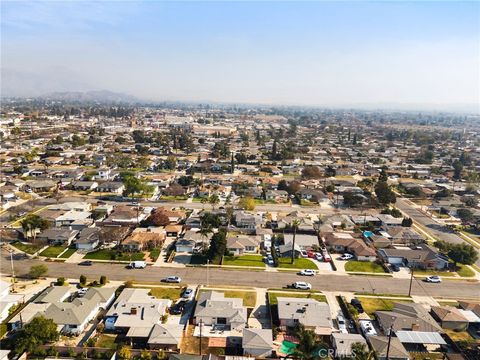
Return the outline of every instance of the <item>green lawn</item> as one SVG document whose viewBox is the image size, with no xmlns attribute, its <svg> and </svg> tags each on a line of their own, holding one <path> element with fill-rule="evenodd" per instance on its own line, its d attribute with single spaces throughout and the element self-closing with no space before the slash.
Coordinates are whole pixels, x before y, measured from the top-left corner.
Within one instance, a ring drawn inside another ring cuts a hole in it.
<svg viewBox="0 0 480 360">
<path fill-rule="evenodd" d="M 464 265 L 457 265 L 457 274 L 462 277 L 474 277 L 475 275 L 474 271 L 469 268 L 468 266 Z"/>
<path fill-rule="evenodd" d="M 314 264 L 311 260 L 304 258 L 299 258 L 295 259 L 294 263 L 292 264 L 290 258 L 279 258 L 279 268 L 301 269 L 309 269 L 318 270 L 318 268 L 315 263 Z"/>
<path fill-rule="evenodd" d="M 379 298 L 361 297 L 357 297 L 358 300 L 360 300 L 365 311 L 368 315 L 372 315 L 376 311 L 391 311 L 394 307 L 394 303 L 399 302 L 413 302 L 410 300 L 403 300 L 387 299 Z"/>
<path fill-rule="evenodd" d="M 76 249 L 74 248 L 70 248 L 64 252 L 60 257 L 61 258 L 66 258 L 64 259 L 68 258 L 76 252 Z"/>
<path fill-rule="evenodd" d="M 42 256 L 53 258 L 55 258 L 61 253 L 65 250 L 65 247 L 60 245 L 56 245 L 54 246 L 50 246 L 41 252 L 39 255 Z"/>
<path fill-rule="evenodd" d="M 89 253 L 84 256 L 84 259 L 99 260 L 104 260 L 133 261 L 140 261 L 144 260 L 144 253 L 142 252 L 131 253 L 127 252 L 118 252 L 114 250 L 108 249 L 102 249 Z"/>
<path fill-rule="evenodd" d="M 158 258 L 160 254 L 161 250 L 162 249 L 156 248 L 150 251 L 150 258 L 154 261 L 156 261 Z"/>
<path fill-rule="evenodd" d="M 345 271 L 354 272 L 362 272 L 381 273 L 385 273 L 385 271 L 383 267 L 382 266 L 372 262 L 366 261 L 357 261 L 351 260 L 346 262 L 345 267 Z"/>
<path fill-rule="evenodd" d="M 295 292 L 291 291 L 293 292 L 278 293 L 274 292 L 268 292 L 268 297 L 270 306 L 271 305 L 277 305 L 278 303 L 277 298 L 280 297 L 304 298 L 309 298 L 314 299 L 321 302 L 327 302 L 326 298 L 324 295 L 320 295 L 310 292 Z"/>
<path fill-rule="evenodd" d="M 33 254 L 42 248 L 42 246 L 23 243 L 19 241 L 17 241 L 11 244 L 11 245 L 18 249 L 19 250 L 29 254 Z"/>
<path fill-rule="evenodd" d="M 161 195 L 160 200 L 169 201 L 184 201 L 188 199 L 188 196 L 162 196 Z"/>
<path fill-rule="evenodd" d="M 95 345 L 100 348 L 105 348 L 114 349 L 118 346 L 115 342 L 118 335 L 102 334 L 98 337 L 98 339 Z"/>
<path fill-rule="evenodd" d="M 181 297 L 182 289 L 181 287 L 169 288 L 171 287 L 152 287 L 149 294 L 157 298 L 164 299 L 168 299 L 174 301 Z"/>
<path fill-rule="evenodd" d="M 263 257 L 260 255 L 244 255 L 242 256 L 224 256 L 222 265 L 227 265 L 244 266 L 251 267 L 265 267 L 265 262 L 263 261 Z"/>
<path fill-rule="evenodd" d="M 215 291 L 224 293 L 225 298 L 239 298 L 243 299 L 243 306 L 252 308 L 255 306 L 256 302 L 256 293 L 255 291 L 225 290 L 213 290 Z M 199 292 L 207 291 L 209 290 L 202 290 Z"/>
</svg>

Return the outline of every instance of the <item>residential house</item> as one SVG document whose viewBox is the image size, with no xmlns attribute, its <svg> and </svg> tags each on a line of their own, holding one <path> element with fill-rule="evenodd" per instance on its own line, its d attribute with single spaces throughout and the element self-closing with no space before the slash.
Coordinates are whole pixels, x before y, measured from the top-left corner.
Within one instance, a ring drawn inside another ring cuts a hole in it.
<svg viewBox="0 0 480 360">
<path fill-rule="evenodd" d="M 159 349 L 171 351 L 178 351 L 180 346 L 181 341 L 183 336 L 183 325 L 179 324 L 170 324 L 155 324 L 152 328 L 148 338 L 147 343 L 149 349 Z"/>
<path fill-rule="evenodd" d="M 97 192 L 109 193 L 121 195 L 125 189 L 124 183 L 120 182 L 112 181 L 108 181 L 99 184 L 96 189 L 96 193 Z"/>
<path fill-rule="evenodd" d="M 389 337 L 385 336 L 369 336 L 368 339 L 372 349 L 375 353 L 376 359 L 381 360 L 410 360 L 410 355 L 398 338 L 392 336 L 389 341 Z M 387 356 L 387 350 L 388 352 L 388 359 Z"/>
<path fill-rule="evenodd" d="M 19 303 L 19 302 L 23 296 L 18 294 L 10 294 L 11 284 L 5 281 L 0 280 L 0 321 L 5 320 L 9 315 L 9 310 L 14 306 Z"/>
<path fill-rule="evenodd" d="M 305 200 L 316 203 L 326 202 L 330 201 L 326 195 L 320 190 L 307 188 L 302 188 L 297 193 L 301 200 Z"/>
<path fill-rule="evenodd" d="M 99 234 L 101 229 L 95 227 L 91 228 L 85 228 L 81 230 L 75 243 L 77 249 L 80 250 L 89 251 L 93 250 L 99 246 L 100 240 Z"/>
<path fill-rule="evenodd" d="M 175 244 L 176 252 L 185 252 L 192 253 L 205 247 L 206 248 L 210 243 L 211 238 L 213 234 L 209 234 L 205 236 L 200 233 L 199 231 L 187 230 L 182 238 L 178 239 Z"/>
<path fill-rule="evenodd" d="M 344 252 L 348 252 L 354 255 L 358 261 L 375 261 L 377 257 L 376 251 L 367 245 L 363 240 L 353 237 L 351 233 L 339 232 L 334 232 L 330 233 L 323 233 L 322 240 L 327 247 L 332 250 L 340 253 Z"/>
<path fill-rule="evenodd" d="M 294 328 L 299 323 L 303 325 L 306 329 L 314 331 L 317 335 L 329 335 L 332 333 L 333 327 L 329 305 L 324 302 L 320 302 L 314 299 L 309 298 L 301 299 L 303 298 L 277 297 L 278 307 L 278 315 L 281 329 Z"/>
<path fill-rule="evenodd" d="M 265 199 L 268 201 L 283 202 L 288 201 L 289 197 L 288 192 L 284 190 L 269 190 L 265 192 Z"/>
<path fill-rule="evenodd" d="M 362 335 L 358 334 L 344 333 L 341 332 L 331 333 L 331 342 L 333 347 L 335 351 L 335 358 L 341 358 L 348 357 L 352 356 L 352 345 L 357 343 L 364 344 L 367 348 L 368 346 L 365 339 Z"/>
<path fill-rule="evenodd" d="M 396 218 L 389 214 L 381 214 L 377 215 L 377 217 L 380 221 L 381 222 L 381 226 L 385 228 L 401 226 L 402 224 L 403 218 Z"/>
<path fill-rule="evenodd" d="M 319 247 L 319 241 L 317 236 L 315 235 L 301 234 L 297 233 L 295 236 L 295 244 L 299 246 L 301 250 L 305 250 L 305 251 L 314 249 Z M 285 233 L 284 236 L 284 243 L 286 247 L 290 246 L 290 248 L 292 247 L 293 239 L 293 234 L 291 233 Z"/>
<path fill-rule="evenodd" d="M 240 228 L 253 230 L 257 227 L 259 227 L 263 224 L 263 220 L 261 216 L 252 214 L 243 211 L 239 211 L 235 213 L 235 222 L 236 226 Z"/>
<path fill-rule="evenodd" d="M 106 181 L 111 180 L 109 179 L 113 178 L 111 169 L 106 167 L 101 167 L 103 168 L 98 169 L 97 174 L 95 177 L 97 180 Z"/>
<path fill-rule="evenodd" d="M 270 357 L 272 353 L 273 334 L 271 329 L 244 328 L 243 331 L 242 343 L 243 353 L 246 357 L 247 356 L 255 357 L 256 359 Z"/>
<path fill-rule="evenodd" d="M 408 227 L 394 226 L 396 227 L 386 227 L 384 230 L 385 236 L 390 239 L 392 245 L 403 245 L 407 246 L 416 245 L 420 244 L 424 242 L 424 238 L 414 230 Z"/>
<path fill-rule="evenodd" d="M 179 237 L 183 230 L 183 226 L 178 224 L 170 224 L 166 226 L 165 227 L 166 235 L 169 237 Z"/>
<path fill-rule="evenodd" d="M 258 252 L 261 240 L 260 236 L 239 235 L 227 236 L 227 251 L 235 256 L 242 255 L 246 253 L 254 254 Z"/>
<path fill-rule="evenodd" d="M 56 187 L 57 186 L 56 182 L 55 182 L 51 180 L 33 180 L 27 182 L 26 187 L 30 189 L 34 192 L 36 193 L 47 192 L 53 191 Z"/>
<path fill-rule="evenodd" d="M 378 252 L 379 257 L 386 263 L 402 266 L 425 269 L 432 269 L 443 270 L 448 268 L 449 264 L 448 258 L 440 253 L 435 249 L 425 244 L 411 248 L 406 247 L 396 248 L 379 249 Z"/>
<path fill-rule="evenodd" d="M 460 310 L 454 307 L 448 306 L 431 306 L 431 313 L 434 319 L 438 321 L 443 328 L 458 331 L 463 331 L 468 328 L 469 322 L 467 318 L 462 314 Z"/>
<path fill-rule="evenodd" d="M 138 228 L 133 231 L 133 233 L 123 240 L 120 246 L 123 250 L 130 251 L 142 251 L 149 247 L 160 247 L 164 242 L 166 238 L 166 234 L 165 230 L 161 229 L 158 231 L 153 231 L 150 229 Z"/>
<path fill-rule="evenodd" d="M 247 322 L 247 309 L 243 305 L 243 300 L 240 298 L 225 298 L 224 293 L 213 291 L 206 291 L 200 293 L 194 315 L 194 322 L 197 326 L 201 321 L 203 325 L 210 326 L 224 326 L 228 329 L 233 330 L 240 330 L 244 328 Z"/>
<path fill-rule="evenodd" d="M 402 330 L 410 331 L 443 332 L 441 328 L 428 312 L 421 304 L 409 303 L 395 303 L 393 311 L 376 311 L 375 316 L 381 329 L 386 333 L 387 333 L 391 327 L 394 332 Z"/>
<path fill-rule="evenodd" d="M 98 187 L 98 183 L 95 181 L 75 181 L 71 183 L 71 185 L 72 189 L 77 190 L 86 191 L 93 190 Z"/>
<path fill-rule="evenodd" d="M 41 231 L 41 233 L 37 235 L 37 241 L 50 244 L 57 245 L 62 245 L 69 246 L 79 233 L 79 230 L 74 230 L 70 228 L 52 228 Z"/>
</svg>

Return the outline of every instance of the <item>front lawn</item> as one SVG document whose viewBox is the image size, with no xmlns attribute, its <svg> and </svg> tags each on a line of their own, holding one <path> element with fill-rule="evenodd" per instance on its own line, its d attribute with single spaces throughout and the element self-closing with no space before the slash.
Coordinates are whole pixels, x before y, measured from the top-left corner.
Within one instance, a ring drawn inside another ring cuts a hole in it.
<svg viewBox="0 0 480 360">
<path fill-rule="evenodd" d="M 456 271 L 459 276 L 464 277 L 474 277 L 475 275 L 474 271 L 470 269 L 467 265 L 457 265 L 457 269 Z"/>
<path fill-rule="evenodd" d="M 55 258 L 65 250 L 65 247 L 60 245 L 56 245 L 54 246 L 50 246 L 41 252 L 39 255 L 42 256 L 53 258 Z"/>
<path fill-rule="evenodd" d="M 252 290 L 253 291 L 230 290 L 214 290 L 212 291 L 220 292 L 224 293 L 225 298 L 239 298 L 243 299 L 243 306 L 252 308 L 255 306 L 256 302 L 256 292 Z M 200 292 L 206 291 L 210 291 L 208 290 L 201 290 Z"/>
<path fill-rule="evenodd" d="M 160 200 L 167 201 L 184 201 L 188 199 L 188 196 L 166 196 L 164 195 L 160 197 Z"/>
<path fill-rule="evenodd" d="M 11 245 L 18 249 L 19 250 L 29 254 L 33 254 L 35 253 L 43 247 L 40 245 L 36 245 L 24 243 L 17 241 L 13 243 Z"/>
<path fill-rule="evenodd" d="M 316 264 L 310 260 L 306 258 L 296 258 L 293 264 L 291 262 L 291 258 L 280 258 L 278 259 L 279 263 L 278 267 L 280 268 L 299 269 L 309 269 L 318 270 L 318 268 Z"/>
<path fill-rule="evenodd" d="M 160 254 L 161 250 L 160 248 L 154 248 L 154 249 L 150 251 L 150 258 L 153 260 L 151 261 L 156 261 L 158 258 Z"/>
<path fill-rule="evenodd" d="M 157 298 L 164 299 L 168 299 L 174 301 L 175 301 L 180 298 L 182 292 L 182 288 L 180 287 L 154 287 L 150 290 L 149 294 Z"/>
<path fill-rule="evenodd" d="M 120 252 L 115 250 L 109 249 L 100 249 L 89 253 L 84 256 L 84 259 L 97 260 L 107 260 L 130 261 L 140 261 L 144 260 L 144 252 Z"/>
<path fill-rule="evenodd" d="M 366 313 L 371 316 L 373 315 L 375 311 L 391 311 L 394 307 L 394 303 L 399 302 L 412 302 L 412 300 L 399 300 L 391 299 L 363 297 L 357 297 L 357 299 L 361 301 L 363 307 Z"/>
<path fill-rule="evenodd" d="M 64 252 L 59 258 L 66 258 L 64 259 L 68 258 L 76 252 L 76 249 L 74 248 L 70 248 Z"/>
<path fill-rule="evenodd" d="M 345 267 L 345 271 L 350 272 L 362 272 L 381 273 L 385 273 L 385 272 L 384 268 L 380 265 L 372 262 L 366 261 L 357 261 L 351 260 L 346 262 Z"/>
<path fill-rule="evenodd" d="M 304 292 L 300 293 L 291 291 L 293 292 L 275 293 L 277 292 L 268 292 L 268 297 L 270 306 L 271 305 L 278 305 L 278 301 L 277 298 L 280 297 L 303 298 L 309 298 L 314 299 L 320 302 L 327 302 L 326 297 L 323 295 L 316 294 L 311 292 Z"/>
<path fill-rule="evenodd" d="M 222 265 L 227 265 L 242 266 L 251 267 L 265 267 L 265 262 L 263 261 L 263 257 L 260 255 L 244 255 L 242 256 L 224 256 Z"/>
</svg>

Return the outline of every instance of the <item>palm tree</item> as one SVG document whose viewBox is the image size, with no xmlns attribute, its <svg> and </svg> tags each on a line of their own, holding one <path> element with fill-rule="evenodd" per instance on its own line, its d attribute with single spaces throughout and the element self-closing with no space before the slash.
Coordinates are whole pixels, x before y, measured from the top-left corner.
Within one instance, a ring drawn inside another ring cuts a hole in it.
<svg viewBox="0 0 480 360">
<path fill-rule="evenodd" d="M 212 194 L 208 199 L 208 201 L 211 205 L 213 210 L 215 210 L 215 206 L 220 202 L 219 196 L 216 194 Z"/>
<path fill-rule="evenodd" d="M 316 341 L 316 334 L 311 330 L 306 330 L 302 324 L 298 324 L 294 331 L 299 340 L 299 344 L 294 350 L 292 357 L 296 359 L 310 360 L 319 359 L 320 349 L 326 348 L 321 342 Z"/>
<path fill-rule="evenodd" d="M 204 242 L 203 240 L 202 245 L 203 250 L 205 250 L 206 246 L 206 241 L 208 238 L 209 234 L 213 233 L 213 229 L 212 229 L 211 225 L 205 225 L 203 223 L 199 232 L 202 238 L 204 238 Z"/>
<path fill-rule="evenodd" d="M 374 351 L 369 349 L 365 344 L 361 343 L 353 343 L 351 347 L 352 351 L 352 355 L 354 360 L 374 360 L 375 358 L 375 353 Z"/>
<path fill-rule="evenodd" d="M 203 206 L 204 209 L 206 203 L 209 201 L 207 197 L 202 197 L 201 202 Z"/>
<path fill-rule="evenodd" d="M 291 226 L 293 229 L 293 234 L 292 249 L 291 262 L 293 265 L 295 258 L 295 246 L 296 232 L 300 222 L 298 219 L 296 219 L 291 222 Z"/>
</svg>

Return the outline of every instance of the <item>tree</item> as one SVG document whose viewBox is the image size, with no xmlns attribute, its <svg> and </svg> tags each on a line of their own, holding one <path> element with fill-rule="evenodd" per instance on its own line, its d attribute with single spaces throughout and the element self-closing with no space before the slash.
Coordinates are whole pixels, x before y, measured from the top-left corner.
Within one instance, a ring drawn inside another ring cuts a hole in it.
<svg viewBox="0 0 480 360">
<path fill-rule="evenodd" d="M 396 197 L 394 193 L 385 181 L 378 181 L 376 185 L 375 186 L 375 193 L 379 202 L 382 204 L 396 203 Z"/>
<path fill-rule="evenodd" d="M 173 156 L 168 156 L 166 160 L 165 160 L 163 165 L 165 169 L 171 170 L 175 170 L 177 165 L 177 162 L 175 157 Z"/>
<path fill-rule="evenodd" d="M 462 178 L 463 164 L 460 160 L 456 159 L 452 164 L 452 166 L 454 170 L 454 174 L 453 178 L 456 180 L 460 180 Z"/>
<path fill-rule="evenodd" d="M 478 260 L 478 254 L 476 249 L 471 245 L 462 243 L 460 244 L 451 244 L 448 253 L 449 258 L 454 261 L 455 268 L 458 262 L 467 265 L 471 265 Z"/>
<path fill-rule="evenodd" d="M 212 226 L 208 224 L 202 224 L 202 226 L 200 230 L 199 229 L 199 233 L 203 239 L 203 247 L 206 248 L 207 241 L 208 237 L 213 231 Z"/>
<path fill-rule="evenodd" d="M 80 285 L 82 286 L 86 284 L 87 280 L 86 276 L 85 275 L 81 275 L 79 279 Z"/>
<path fill-rule="evenodd" d="M 239 207 L 245 210 L 249 211 L 253 211 L 255 209 L 256 203 L 255 205 L 255 200 L 251 197 L 242 197 L 239 202 Z"/>
<path fill-rule="evenodd" d="M 159 210 L 155 210 L 144 222 L 146 226 L 166 226 L 170 224 L 170 220 L 168 216 L 162 211 Z"/>
<path fill-rule="evenodd" d="M 216 264 L 220 263 L 220 260 L 225 253 L 226 249 L 226 232 L 223 230 L 221 230 L 213 235 L 211 240 L 209 249 L 207 253 L 207 257 L 211 262 Z"/>
<path fill-rule="evenodd" d="M 150 360 L 152 359 L 152 355 L 150 351 L 146 349 L 145 349 L 141 351 L 140 356 L 140 360 Z"/>
<path fill-rule="evenodd" d="M 302 177 L 305 179 L 318 179 L 322 177 L 322 173 L 319 167 L 317 166 L 305 166 L 302 171 Z"/>
<path fill-rule="evenodd" d="M 106 285 L 107 283 L 107 277 L 104 275 L 101 276 L 99 281 L 101 285 Z"/>
<path fill-rule="evenodd" d="M 462 208 L 457 210 L 457 214 L 458 216 L 461 220 L 463 224 L 466 224 L 472 221 L 474 217 L 472 212 L 470 209 L 464 208 Z"/>
<path fill-rule="evenodd" d="M 413 220 L 411 218 L 407 217 L 408 218 L 403 218 L 401 225 L 403 227 L 411 227 L 413 224 Z"/>
<path fill-rule="evenodd" d="M 298 346 L 294 350 L 293 357 L 297 359 L 301 359 L 308 360 L 318 359 L 320 356 L 321 349 L 326 347 L 321 343 L 316 340 L 316 334 L 311 330 L 306 330 L 302 324 L 298 324 L 294 330 L 296 336 L 299 340 Z M 327 353 L 324 354 L 327 355 Z"/>
<path fill-rule="evenodd" d="M 65 278 L 63 277 L 59 277 L 58 279 L 57 277 L 56 285 L 59 286 L 64 286 L 65 284 Z"/>
<path fill-rule="evenodd" d="M 31 266 L 31 267 L 28 274 L 31 278 L 35 278 L 36 279 L 46 275 L 48 272 L 48 268 L 46 265 L 40 264 L 39 265 L 35 265 Z"/>
<path fill-rule="evenodd" d="M 130 347 L 129 347 L 125 345 L 119 349 L 117 353 L 119 358 L 125 360 L 130 360 L 132 357 Z"/>
<path fill-rule="evenodd" d="M 328 177 L 335 177 L 336 175 L 336 171 L 333 167 L 329 165 L 325 170 L 325 176 Z"/>
<path fill-rule="evenodd" d="M 214 210 L 215 210 L 215 206 L 220 202 L 219 196 L 216 194 L 212 194 L 208 199 L 208 201 Z"/>
<path fill-rule="evenodd" d="M 57 330 L 57 325 L 51 319 L 47 319 L 42 316 L 34 318 L 20 330 L 15 340 L 15 354 L 21 354 L 24 352 L 30 353 L 36 350 L 42 345 L 53 342 L 59 339 L 59 334 Z"/>
<path fill-rule="evenodd" d="M 293 233 L 292 248 L 291 263 L 293 264 L 295 260 L 295 246 L 296 234 L 300 221 L 296 219 L 292 221 L 291 226 L 293 229 Z"/>
<path fill-rule="evenodd" d="M 353 358 L 353 360 L 374 360 L 375 358 L 375 352 L 369 349 L 367 345 L 362 343 L 353 343 L 351 346 Z"/>
<path fill-rule="evenodd" d="M 343 200 L 346 206 L 353 207 L 361 205 L 363 202 L 363 196 L 359 194 L 351 192 L 345 192 L 343 196 Z"/>
<path fill-rule="evenodd" d="M 134 176 L 127 176 L 123 179 L 123 183 L 125 187 L 124 194 L 126 196 L 134 196 L 137 194 L 143 194 L 152 192 L 153 190 L 152 186 L 147 185 L 147 184 L 144 179 L 140 179 Z"/>
<path fill-rule="evenodd" d="M 50 227 L 50 223 L 45 219 L 35 214 L 29 214 L 21 221 L 21 225 L 24 232 L 27 238 L 32 237 L 34 242 L 36 240 L 37 230 L 42 231 Z"/>
</svg>

